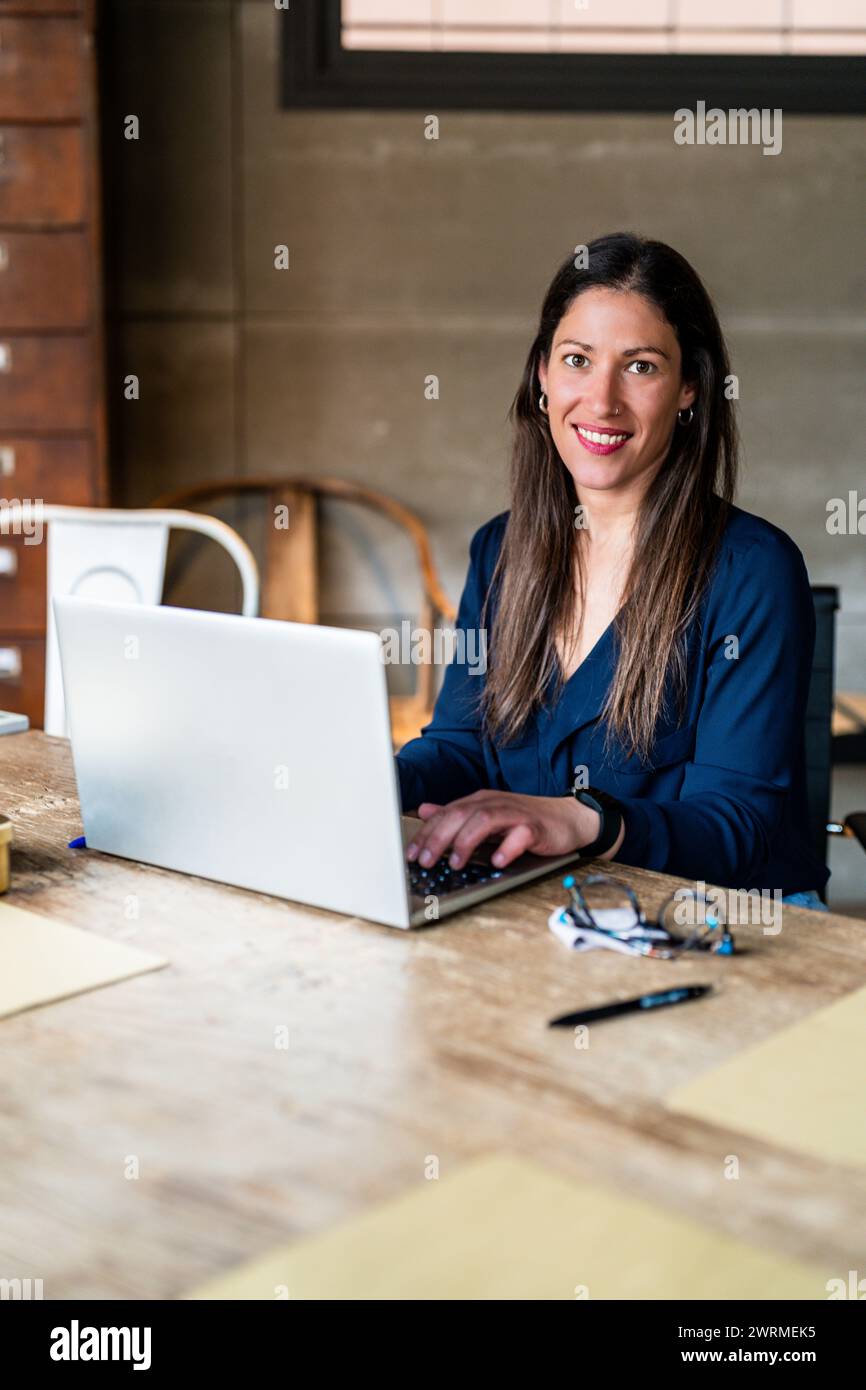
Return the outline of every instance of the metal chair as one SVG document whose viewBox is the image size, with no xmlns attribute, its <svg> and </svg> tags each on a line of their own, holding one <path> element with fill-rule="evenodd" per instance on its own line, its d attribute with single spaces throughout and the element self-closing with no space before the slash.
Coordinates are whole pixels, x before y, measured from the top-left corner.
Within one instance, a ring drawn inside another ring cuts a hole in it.
<svg viewBox="0 0 866 1390">
<path fill-rule="evenodd" d="M 169 531 L 175 529 L 199 532 L 218 543 L 231 555 L 240 573 L 243 591 L 242 614 L 256 616 L 259 602 L 259 577 L 255 560 L 247 544 L 227 524 L 215 518 L 180 510 L 128 510 L 48 506 L 35 502 L 12 502 L 0 507 L 0 534 L 47 526 L 47 624 L 44 730 L 51 735 L 65 736 L 67 731 L 59 655 L 52 606 L 54 596 L 73 595 L 116 602 L 159 604 L 162 596 Z"/>
</svg>

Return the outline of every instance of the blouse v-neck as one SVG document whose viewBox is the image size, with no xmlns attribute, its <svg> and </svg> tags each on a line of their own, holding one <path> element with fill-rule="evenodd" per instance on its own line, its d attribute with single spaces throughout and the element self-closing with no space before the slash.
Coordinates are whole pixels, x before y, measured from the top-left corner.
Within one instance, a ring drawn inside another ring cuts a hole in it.
<svg viewBox="0 0 866 1390">
<path fill-rule="evenodd" d="M 587 666 L 591 664 L 608 638 L 612 637 L 614 628 L 621 609 L 617 612 L 572 673 L 565 679 L 562 687 L 563 691 L 569 688 L 578 676 Z M 559 662 L 558 652 L 556 658 Z"/>
</svg>

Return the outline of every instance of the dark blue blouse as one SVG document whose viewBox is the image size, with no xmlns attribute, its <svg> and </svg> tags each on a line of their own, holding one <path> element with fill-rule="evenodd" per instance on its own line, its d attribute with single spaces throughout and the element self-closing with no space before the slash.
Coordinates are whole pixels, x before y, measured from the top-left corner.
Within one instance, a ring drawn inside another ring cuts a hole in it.
<svg viewBox="0 0 866 1390">
<path fill-rule="evenodd" d="M 825 885 L 830 873 L 810 849 L 805 777 L 805 714 L 815 638 L 814 607 L 803 557 L 794 542 L 774 524 L 732 507 L 711 583 L 687 637 L 688 681 L 686 717 L 660 720 L 650 763 L 643 763 L 616 742 L 605 756 L 601 710 L 613 674 L 614 630 L 608 628 L 556 697 L 551 695 L 512 745 L 493 744 L 482 731 L 477 702 L 486 676 L 471 664 L 479 646 L 467 640 L 468 661 L 453 660 L 447 669 L 431 722 L 396 755 L 403 807 L 408 812 L 425 799 L 442 804 L 486 787 L 549 797 L 569 793 L 578 767 L 588 768 L 588 782 L 615 795 L 625 807 L 625 837 L 616 858 L 621 862 L 726 887 L 777 889 L 784 895 Z M 471 541 L 469 571 L 458 613 L 457 628 L 478 633 L 480 613 L 507 524 L 507 512 L 482 525 Z"/>
</svg>

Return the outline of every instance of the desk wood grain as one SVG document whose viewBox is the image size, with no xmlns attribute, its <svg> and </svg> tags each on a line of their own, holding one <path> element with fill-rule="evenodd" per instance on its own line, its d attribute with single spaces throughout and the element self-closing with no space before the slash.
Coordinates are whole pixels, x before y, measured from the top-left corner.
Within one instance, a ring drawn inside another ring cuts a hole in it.
<svg viewBox="0 0 866 1390">
<path fill-rule="evenodd" d="M 823 1164 L 664 1110 L 662 1099 L 677 1085 L 866 982 L 866 924 L 787 908 L 781 934 L 766 937 L 759 926 L 738 929 L 749 953 L 735 958 L 653 962 L 600 952 L 570 955 L 547 930 L 546 917 L 563 896 L 556 875 L 420 932 L 402 932 L 66 846 L 81 830 L 69 745 L 36 732 L 0 738 L 0 810 L 13 819 L 12 903 L 166 955 L 168 969 L 0 1021 L 0 1277 L 43 1278 L 45 1298 L 168 1298 L 280 1242 L 313 1233 L 425 1180 L 425 1167 L 434 1156 L 443 1177 L 471 1156 L 504 1148 L 533 1158 L 562 1173 L 619 1187 L 768 1249 L 819 1261 L 840 1274 L 865 1267 L 866 1173 Z M 720 985 L 715 996 L 692 1007 L 618 1020 L 593 1031 L 589 1049 L 576 1051 L 570 1034 L 544 1027 L 558 1012 L 674 983 L 701 981 Z M 653 910 L 678 881 L 613 865 Z M 739 1157 L 740 1179 L 725 1178 L 726 1157 Z"/>
</svg>

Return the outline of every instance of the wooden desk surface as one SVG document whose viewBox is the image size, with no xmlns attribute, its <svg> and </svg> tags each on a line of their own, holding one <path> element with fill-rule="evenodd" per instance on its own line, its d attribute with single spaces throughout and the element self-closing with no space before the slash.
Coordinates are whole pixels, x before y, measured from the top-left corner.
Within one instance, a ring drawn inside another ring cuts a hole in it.
<svg viewBox="0 0 866 1390">
<path fill-rule="evenodd" d="M 779 936 L 764 936 L 759 926 L 737 930 L 753 949 L 744 956 L 670 962 L 633 960 L 603 951 L 573 956 L 547 931 L 546 916 L 563 898 L 556 875 L 429 929 L 402 932 L 66 846 L 81 830 L 68 743 L 32 733 L 0 738 L 0 809 L 14 820 L 13 886 L 7 901 L 164 954 L 172 964 L 163 970 L 0 1021 L 0 1277 L 43 1278 L 45 1297 L 167 1298 L 273 1245 L 323 1228 L 422 1181 L 427 1157 L 437 1155 L 442 1178 L 471 1156 L 501 1148 L 531 1156 L 556 1171 L 613 1185 L 765 1247 L 829 1265 L 843 1277 L 862 1266 L 866 1209 L 866 1173 L 823 1164 L 663 1110 L 662 1099 L 673 1087 L 866 982 L 866 924 L 787 908 Z M 575 1050 L 570 1032 L 546 1029 L 548 1018 L 572 1008 L 689 980 L 718 982 L 718 994 L 691 1007 L 617 1020 L 593 1032 L 589 1050 Z M 658 874 L 612 866 L 653 910 L 677 883 Z M 723 1176 L 729 1154 L 739 1156 L 740 1179 Z M 137 1181 L 123 1176 L 130 1154 L 140 1161 Z M 288 1050 L 274 1046 L 278 1027 L 288 1027 Z"/>
</svg>

